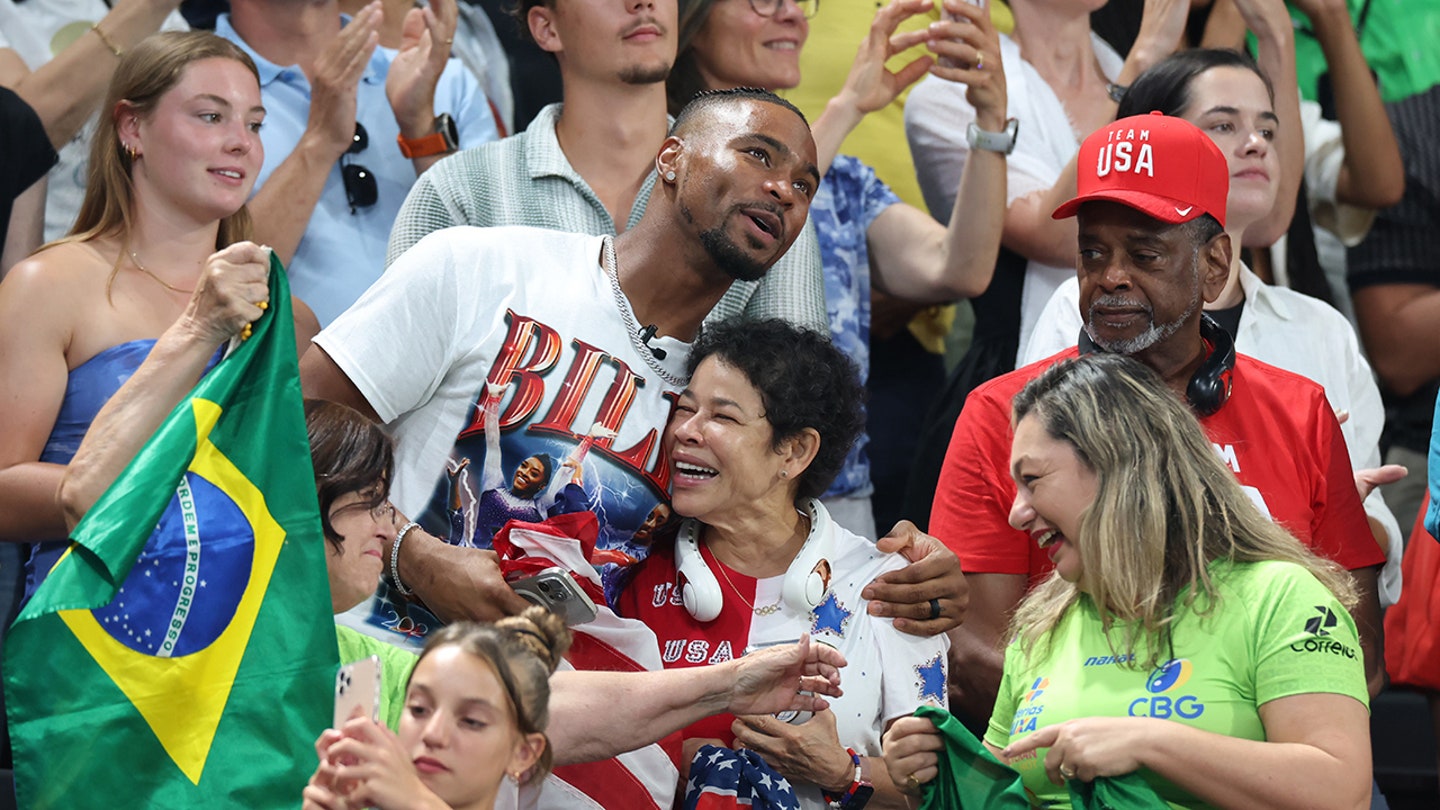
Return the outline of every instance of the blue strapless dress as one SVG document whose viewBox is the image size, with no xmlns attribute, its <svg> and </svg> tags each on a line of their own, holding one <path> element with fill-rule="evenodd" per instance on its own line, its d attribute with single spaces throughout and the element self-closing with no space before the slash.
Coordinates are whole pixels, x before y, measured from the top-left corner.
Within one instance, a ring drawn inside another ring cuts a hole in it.
<svg viewBox="0 0 1440 810">
<path fill-rule="evenodd" d="M 69 464 L 99 410 L 136 371 L 156 344 L 153 338 L 123 343 L 103 350 L 69 373 L 65 394 L 52 431 L 41 454 L 40 461 L 59 464 Z M 31 596 L 68 546 L 68 539 L 61 538 L 33 543 L 26 567 L 25 601 Z M 222 358 L 223 346 L 207 365 L 207 372 Z"/>
</svg>

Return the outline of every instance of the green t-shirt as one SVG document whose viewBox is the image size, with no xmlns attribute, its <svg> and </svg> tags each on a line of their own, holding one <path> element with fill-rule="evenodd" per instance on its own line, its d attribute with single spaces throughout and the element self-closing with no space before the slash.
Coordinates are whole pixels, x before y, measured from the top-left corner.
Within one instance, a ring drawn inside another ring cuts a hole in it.
<svg viewBox="0 0 1440 810">
<path fill-rule="evenodd" d="M 418 659 L 415 653 L 379 640 L 344 626 L 336 625 L 336 633 L 341 666 L 374 655 L 379 656 L 381 664 L 380 718 L 390 729 L 398 731 L 398 724 L 404 705 L 404 698 L 408 679 Z"/>
<path fill-rule="evenodd" d="M 1182 611 L 1173 624 L 1172 649 L 1153 670 L 1138 670 L 1128 664 L 1137 658 L 1112 651 L 1093 603 L 1083 595 L 1052 632 L 1052 644 L 1027 659 L 1014 642 L 1007 650 L 997 702 L 984 740 L 1000 748 L 1039 729 L 1075 718 L 1099 716 L 1144 716 L 1167 719 L 1217 733 L 1253 740 L 1266 739 L 1257 707 L 1276 698 L 1309 693 L 1338 693 L 1368 704 L 1363 658 L 1353 620 L 1330 592 L 1305 569 L 1287 562 L 1263 562 L 1246 564 L 1216 563 L 1210 573 L 1218 585 L 1219 602 L 1205 617 Z M 1068 791 L 1049 782 L 1043 766 L 1046 749 L 1039 749 L 1033 756 L 1011 762 L 1043 807 L 1070 808 Z M 1151 772 L 1141 772 L 1163 798 L 1180 807 L 1207 807 L 1190 794 Z"/>
</svg>

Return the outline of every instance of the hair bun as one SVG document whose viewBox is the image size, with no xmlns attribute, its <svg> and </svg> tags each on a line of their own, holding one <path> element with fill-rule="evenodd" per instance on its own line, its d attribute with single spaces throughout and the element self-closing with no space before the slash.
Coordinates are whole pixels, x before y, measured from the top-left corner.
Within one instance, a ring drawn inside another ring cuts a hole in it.
<svg viewBox="0 0 1440 810">
<path fill-rule="evenodd" d="M 558 615 L 538 605 L 531 605 L 518 615 L 504 618 L 495 623 L 495 627 L 502 630 L 543 662 L 549 672 L 553 673 L 570 646 L 572 638 L 569 629 Z"/>
</svg>

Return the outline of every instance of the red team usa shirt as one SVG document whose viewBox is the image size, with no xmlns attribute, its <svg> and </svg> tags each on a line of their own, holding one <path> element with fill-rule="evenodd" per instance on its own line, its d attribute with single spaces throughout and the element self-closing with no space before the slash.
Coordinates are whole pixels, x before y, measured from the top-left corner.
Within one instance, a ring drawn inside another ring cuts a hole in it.
<svg viewBox="0 0 1440 810">
<path fill-rule="evenodd" d="M 1322 388 L 1312 380 L 1237 354 L 1230 399 L 1214 414 L 1199 420 L 1218 453 L 1257 505 L 1318 554 L 1349 570 L 1382 565 L 1386 558 L 1372 536 L 1354 481 L 1350 461 L 1341 430 Z M 985 383 L 970 394 L 956 424 L 935 495 L 930 531 L 956 553 L 967 573 L 1027 574 L 1029 588 L 1054 568 L 1048 557 L 1026 533 L 1009 527 L 1008 516 L 1016 491 L 1010 472 L 1011 400 L 1024 386 L 1056 362 L 1079 355 L 1073 348 Z"/>
</svg>

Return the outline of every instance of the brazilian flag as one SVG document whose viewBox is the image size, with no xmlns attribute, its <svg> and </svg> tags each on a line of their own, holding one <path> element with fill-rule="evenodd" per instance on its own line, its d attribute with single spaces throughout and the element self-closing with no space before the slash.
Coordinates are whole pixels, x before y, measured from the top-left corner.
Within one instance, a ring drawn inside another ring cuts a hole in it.
<svg viewBox="0 0 1440 810">
<path fill-rule="evenodd" d="M 330 721 L 337 651 L 316 497 L 299 385 L 288 283 L 278 259 L 271 258 L 271 306 L 253 326 L 253 335 L 227 356 L 184 399 L 72 534 L 72 544 L 17 620 L 6 641 L 4 669 L 19 805 L 26 808 L 207 807 L 295 807 L 315 762 L 313 741 Z"/>
</svg>

